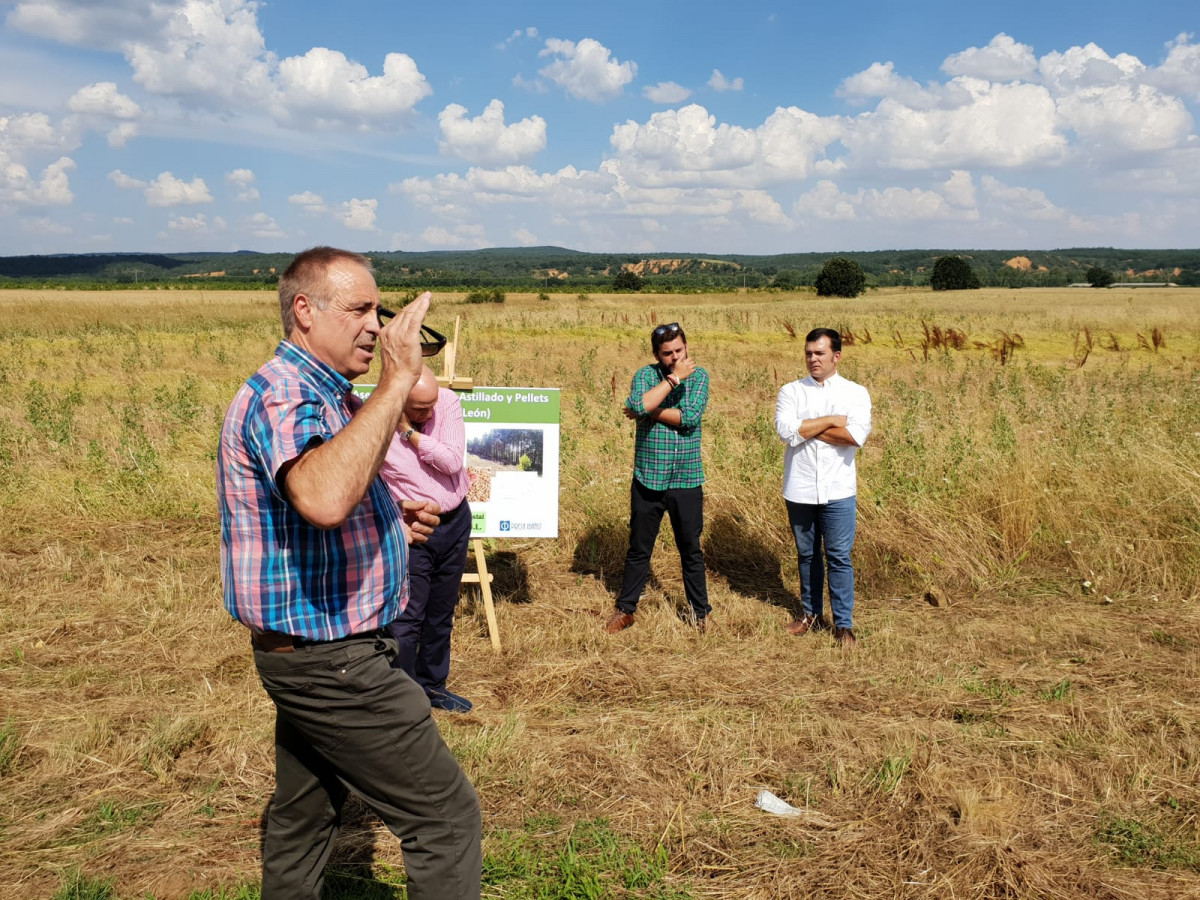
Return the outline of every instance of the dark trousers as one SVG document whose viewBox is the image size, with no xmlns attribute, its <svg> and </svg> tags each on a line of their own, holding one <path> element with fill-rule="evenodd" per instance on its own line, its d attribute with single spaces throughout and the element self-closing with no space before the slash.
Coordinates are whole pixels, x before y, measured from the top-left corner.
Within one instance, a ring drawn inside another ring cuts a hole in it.
<svg viewBox="0 0 1200 900">
<path fill-rule="evenodd" d="M 444 517 L 425 543 L 415 543 L 409 546 L 409 600 L 402 615 L 388 627 L 400 646 L 393 666 L 402 669 L 427 692 L 445 688 L 450 666 L 450 650 L 454 611 L 458 601 L 462 575 L 466 564 L 471 530 L 471 512 L 465 499 L 448 519 Z"/>
<path fill-rule="evenodd" d="M 686 597 L 696 618 L 703 619 L 712 611 L 708 600 L 704 560 L 700 540 L 703 527 L 703 487 L 657 491 L 647 488 L 634 478 L 631 488 L 630 540 L 625 564 L 622 588 L 615 605 L 623 612 L 634 614 L 649 574 L 651 557 L 664 512 L 668 514 L 681 560 L 682 573 Z"/>
<path fill-rule="evenodd" d="M 254 650 L 254 661 L 265 689 L 276 706 L 276 790 L 266 821 L 263 851 L 262 900 L 320 900 L 325 868 L 338 830 L 341 810 L 349 792 L 357 794 L 401 841 L 411 900 L 478 900 L 481 888 L 481 817 L 477 794 L 436 729 L 425 694 L 408 676 L 390 666 L 396 647 L 390 638 L 374 636 L 306 646 L 289 653 Z"/>
</svg>

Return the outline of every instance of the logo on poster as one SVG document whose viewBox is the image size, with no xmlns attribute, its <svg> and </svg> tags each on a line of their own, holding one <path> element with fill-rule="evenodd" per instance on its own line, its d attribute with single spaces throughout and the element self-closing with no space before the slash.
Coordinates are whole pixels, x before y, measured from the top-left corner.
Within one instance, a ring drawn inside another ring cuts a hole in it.
<svg viewBox="0 0 1200 900">
<path fill-rule="evenodd" d="M 499 525 L 500 532 L 512 532 L 531 531 L 538 530 L 542 527 L 541 522 L 514 522 L 510 520 L 500 520 Z"/>
</svg>

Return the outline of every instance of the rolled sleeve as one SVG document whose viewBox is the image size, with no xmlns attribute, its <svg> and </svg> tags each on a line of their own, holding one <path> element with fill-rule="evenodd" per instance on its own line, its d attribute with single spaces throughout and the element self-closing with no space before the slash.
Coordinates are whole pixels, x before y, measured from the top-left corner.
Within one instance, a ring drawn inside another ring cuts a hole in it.
<svg viewBox="0 0 1200 900">
<path fill-rule="evenodd" d="M 700 424 L 707 405 L 709 392 L 709 380 L 706 370 L 698 367 L 690 378 L 686 380 L 681 387 L 685 388 L 683 397 L 678 406 L 681 418 L 680 428 L 694 428 Z"/>
<path fill-rule="evenodd" d="M 790 384 L 782 387 L 777 397 L 775 416 L 775 428 L 780 439 L 790 447 L 798 447 L 807 442 L 799 433 L 799 429 L 804 417 L 801 413 L 795 392 Z"/>
<path fill-rule="evenodd" d="M 871 405 L 868 392 L 864 389 L 860 389 L 847 413 L 847 430 L 859 447 L 863 446 L 872 428 L 871 417 Z"/>
<path fill-rule="evenodd" d="M 626 400 L 626 406 L 639 416 L 646 416 L 646 410 L 642 400 L 643 395 L 658 381 L 653 378 L 656 374 L 653 366 L 647 366 L 640 369 L 635 373 L 631 382 L 630 394 Z"/>
</svg>

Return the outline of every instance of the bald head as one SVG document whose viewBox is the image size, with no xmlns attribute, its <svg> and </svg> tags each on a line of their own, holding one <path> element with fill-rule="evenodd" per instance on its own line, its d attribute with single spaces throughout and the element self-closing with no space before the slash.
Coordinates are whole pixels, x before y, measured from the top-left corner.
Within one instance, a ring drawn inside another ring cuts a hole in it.
<svg viewBox="0 0 1200 900">
<path fill-rule="evenodd" d="M 435 374 L 428 366 L 423 366 L 421 374 L 418 380 L 412 388 L 405 406 L 405 413 L 411 423 L 418 424 L 428 420 L 439 397 L 439 387 Z"/>
</svg>

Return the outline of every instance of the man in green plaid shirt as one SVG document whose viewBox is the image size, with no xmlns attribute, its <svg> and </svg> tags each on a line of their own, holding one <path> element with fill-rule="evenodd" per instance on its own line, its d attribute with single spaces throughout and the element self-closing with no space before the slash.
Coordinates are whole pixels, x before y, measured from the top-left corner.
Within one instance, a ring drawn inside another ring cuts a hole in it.
<svg viewBox="0 0 1200 900">
<path fill-rule="evenodd" d="M 624 409 L 625 417 L 636 420 L 634 476 L 631 487 L 630 541 L 625 565 L 622 589 L 604 631 L 614 634 L 633 624 L 637 606 L 649 573 L 651 555 L 664 512 L 669 515 L 680 557 L 685 591 L 696 626 L 704 634 L 711 607 L 708 602 L 705 568 L 700 539 L 703 526 L 703 469 L 701 457 L 701 420 L 708 401 L 709 374 L 689 357 L 685 332 L 677 322 L 655 328 L 650 339 L 656 362 L 636 371 Z"/>
</svg>

